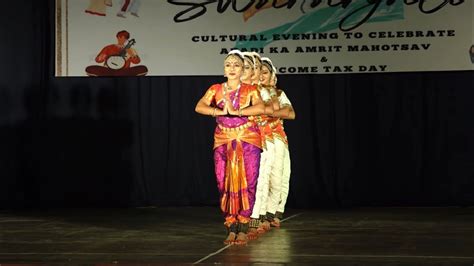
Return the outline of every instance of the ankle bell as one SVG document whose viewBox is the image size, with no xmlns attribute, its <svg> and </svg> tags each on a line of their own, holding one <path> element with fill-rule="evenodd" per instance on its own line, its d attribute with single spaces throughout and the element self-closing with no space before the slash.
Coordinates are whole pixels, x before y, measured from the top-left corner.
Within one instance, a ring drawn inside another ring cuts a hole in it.
<svg viewBox="0 0 474 266">
<path fill-rule="evenodd" d="M 275 217 L 281 220 L 282 218 L 283 220 L 283 213 L 282 212 L 278 212 L 278 210 L 275 214 Z"/>
<path fill-rule="evenodd" d="M 258 228 L 259 224 L 260 224 L 260 220 L 258 219 L 251 219 L 249 223 L 249 227 L 252 228 Z"/>
<path fill-rule="evenodd" d="M 266 221 L 272 222 L 274 220 L 275 216 L 276 215 L 268 212 L 266 214 Z"/>
<path fill-rule="evenodd" d="M 229 233 L 233 233 L 237 234 L 238 232 L 238 225 L 237 223 L 233 223 L 231 224 L 227 227 L 227 231 L 228 235 Z"/>
<path fill-rule="evenodd" d="M 238 226 L 238 231 L 239 233 L 243 233 L 247 234 L 249 227 L 249 223 L 239 223 Z"/>
</svg>

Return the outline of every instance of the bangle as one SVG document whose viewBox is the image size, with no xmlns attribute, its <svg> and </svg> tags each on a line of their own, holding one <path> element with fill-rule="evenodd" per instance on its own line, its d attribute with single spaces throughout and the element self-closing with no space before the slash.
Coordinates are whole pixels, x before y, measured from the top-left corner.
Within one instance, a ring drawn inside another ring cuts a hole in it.
<svg viewBox="0 0 474 266">
<path fill-rule="evenodd" d="M 239 109 L 239 117 L 243 116 L 242 115 L 242 109 Z"/>
<path fill-rule="evenodd" d="M 214 107 L 212 114 L 213 117 L 215 117 L 216 107 Z"/>
</svg>

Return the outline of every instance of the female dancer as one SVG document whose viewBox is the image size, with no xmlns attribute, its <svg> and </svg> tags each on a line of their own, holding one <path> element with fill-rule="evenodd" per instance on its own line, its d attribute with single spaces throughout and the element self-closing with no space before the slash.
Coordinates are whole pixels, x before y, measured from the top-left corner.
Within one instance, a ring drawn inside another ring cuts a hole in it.
<svg viewBox="0 0 474 266">
<path fill-rule="evenodd" d="M 249 120 L 249 116 L 258 115 L 264 113 L 264 105 L 259 96 L 256 87 L 248 84 L 241 83 L 240 79 L 242 74 L 244 60 L 241 52 L 233 50 L 226 56 L 224 63 L 224 71 L 227 81 L 221 84 L 215 84 L 211 86 L 197 104 L 195 110 L 199 113 L 205 115 L 216 116 L 217 125 L 214 136 L 214 153 L 215 171 L 220 198 L 220 206 L 225 218 L 225 225 L 228 230 L 228 235 L 224 242 L 226 244 L 246 244 L 248 227 L 251 211 L 254 205 L 261 150 L 261 142 L 260 133 L 256 124 Z"/>
<path fill-rule="evenodd" d="M 271 115 L 273 112 L 273 108 L 269 92 L 267 89 L 259 85 L 257 85 L 259 94 L 265 105 L 265 111 L 263 115 L 253 117 L 254 121 L 256 121 L 259 127 L 262 139 L 262 145 L 263 149 L 260 160 L 260 166 L 256 192 L 256 197 L 254 207 L 252 211 L 248 234 L 248 239 L 256 239 L 258 236 L 258 229 L 261 225 L 260 216 L 261 212 L 265 214 L 269 183 L 269 177 L 273 161 L 273 133 L 267 122 L 269 117 L 266 115 Z M 243 83 L 252 84 L 259 84 L 261 64 L 260 57 L 258 54 L 250 52 L 244 52 L 244 73 L 241 79 Z M 267 228 L 271 227 L 269 223 Z"/>
<path fill-rule="evenodd" d="M 295 112 L 286 94 L 281 90 L 276 90 L 276 69 L 269 58 L 262 58 L 262 71 L 261 78 L 262 84 L 271 86 L 270 93 L 272 99 L 275 99 L 274 111 L 272 115 L 273 118 L 268 121 L 272 129 L 274 138 L 274 155 L 275 159 L 270 176 L 270 180 L 269 199 L 267 205 L 267 219 L 272 226 L 279 227 L 283 214 L 289 190 L 289 181 L 291 172 L 291 168 L 287 137 L 283 127 L 283 119 L 295 119 Z"/>
</svg>

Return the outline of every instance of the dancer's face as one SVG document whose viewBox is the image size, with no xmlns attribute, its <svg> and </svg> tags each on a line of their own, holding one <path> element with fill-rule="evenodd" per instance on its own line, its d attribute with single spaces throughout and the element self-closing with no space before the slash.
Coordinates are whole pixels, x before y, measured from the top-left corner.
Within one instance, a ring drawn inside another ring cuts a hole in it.
<svg viewBox="0 0 474 266">
<path fill-rule="evenodd" d="M 270 69 L 265 65 L 263 65 L 262 68 L 260 75 L 260 80 L 262 85 L 271 85 L 271 79 L 272 75 Z"/>
<path fill-rule="evenodd" d="M 243 64 L 242 60 L 238 57 L 234 55 L 229 55 L 224 62 L 224 72 L 226 77 L 230 80 L 234 80 L 238 79 L 242 76 L 243 68 Z"/>
<path fill-rule="evenodd" d="M 255 83 L 259 83 L 258 82 L 261 75 L 261 71 L 262 67 L 261 63 L 257 60 L 256 61 L 255 67 L 253 73 L 254 71 L 254 74 L 252 78 L 252 82 L 253 80 Z"/>
<path fill-rule="evenodd" d="M 244 65 L 243 72 L 241 78 L 242 81 L 251 81 L 252 78 L 254 74 L 254 71 L 252 63 L 247 60 L 244 60 Z"/>
</svg>

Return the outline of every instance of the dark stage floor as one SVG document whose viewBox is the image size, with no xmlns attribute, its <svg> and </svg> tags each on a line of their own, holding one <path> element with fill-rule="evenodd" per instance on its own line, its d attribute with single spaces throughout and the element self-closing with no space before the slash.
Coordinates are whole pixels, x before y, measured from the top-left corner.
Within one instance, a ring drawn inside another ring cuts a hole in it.
<svg viewBox="0 0 474 266">
<path fill-rule="evenodd" d="M 32 211 L 0 211 L 0 264 L 10 263 L 75 264 L 191 264 L 196 262 L 206 264 L 229 263 L 338 265 L 474 265 L 474 208 L 365 208 L 346 210 L 289 210 L 281 229 L 273 229 L 259 239 L 251 242 L 244 247 L 222 245 L 225 235 L 218 207 L 195 207 L 186 208 L 93 209 L 76 209 Z"/>
</svg>

